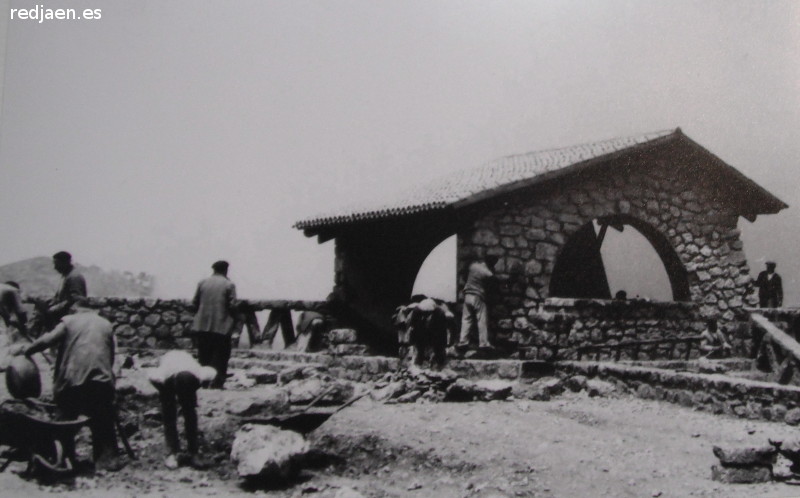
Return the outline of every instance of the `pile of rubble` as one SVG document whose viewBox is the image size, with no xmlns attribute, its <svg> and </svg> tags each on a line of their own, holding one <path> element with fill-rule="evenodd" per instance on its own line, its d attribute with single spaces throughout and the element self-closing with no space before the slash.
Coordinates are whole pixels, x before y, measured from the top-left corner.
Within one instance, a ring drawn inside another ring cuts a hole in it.
<svg viewBox="0 0 800 498">
<path fill-rule="evenodd" d="M 500 400 L 508 398 L 511 394 L 513 383 L 497 380 L 487 380 L 471 381 L 461 378 L 454 372 L 450 370 L 437 371 L 420 369 L 413 366 L 410 368 L 386 374 L 374 384 L 371 395 L 374 400 L 386 403 L 399 403 L 456 401 L 483 401 Z"/>
<path fill-rule="evenodd" d="M 459 376 L 451 370 L 433 371 L 413 367 L 387 374 L 373 385 L 372 399 L 386 403 L 436 402 L 447 401 L 484 401 L 503 400 L 511 398 L 546 401 L 567 391 L 576 392 L 585 391 L 590 397 L 612 395 L 616 390 L 616 385 L 597 379 L 589 379 L 581 374 L 563 378 L 555 377 L 543 377 L 529 383 L 513 382 L 502 380 L 469 380 Z"/>
<path fill-rule="evenodd" d="M 252 363 L 245 369 L 232 368 L 225 391 L 203 391 L 201 401 L 208 439 L 207 444 L 219 463 L 229 462 L 229 469 L 247 481 L 263 483 L 281 483 L 289 479 L 307 464 L 314 451 L 303 430 L 289 430 L 290 426 L 269 421 L 288 417 L 332 414 L 334 410 L 363 395 L 369 395 L 373 400 L 384 403 L 415 403 L 500 401 L 510 399 L 548 400 L 567 391 L 585 391 L 591 395 L 607 395 L 615 391 L 612 384 L 578 375 L 566 377 L 544 377 L 529 383 L 503 380 L 470 380 L 451 370 L 426 370 L 413 366 L 385 374 L 375 382 L 353 382 L 333 377 L 324 365 L 311 363 L 265 362 Z M 149 431 L 158 431 L 160 414 L 155 391 L 141 371 L 154 365 L 154 357 L 128 357 L 123 361 L 117 388 L 125 406 L 141 413 L 139 422 L 148 424 Z"/>
</svg>

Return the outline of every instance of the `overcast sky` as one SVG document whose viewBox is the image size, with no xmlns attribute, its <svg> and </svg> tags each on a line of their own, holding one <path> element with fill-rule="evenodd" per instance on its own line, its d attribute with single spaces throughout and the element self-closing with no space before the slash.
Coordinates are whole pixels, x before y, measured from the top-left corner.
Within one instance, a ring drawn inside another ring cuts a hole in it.
<svg viewBox="0 0 800 498">
<path fill-rule="evenodd" d="M 257 298 L 324 298 L 333 286 L 332 243 L 320 245 L 290 227 L 295 220 L 359 199 L 386 196 L 421 182 L 506 155 L 676 127 L 792 206 L 788 210 L 750 223 L 740 218 L 746 252 L 754 272 L 762 268 L 764 259 L 775 259 L 786 281 L 788 304 L 797 304 L 799 183 L 795 172 L 800 161 L 800 1 L 410 1 L 337 1 L 65 0 L 52 4 L 11 0 L 11 8 L 44 7 L 102 8 L 102 18 L 90 21 L 9 21 L 0 153 L 1 264 L 69 249 L 79 263 L 155 274 L 163 297 L 188 297 L 215 259 L 228 259 L 241 296 Z"/>
</svg>

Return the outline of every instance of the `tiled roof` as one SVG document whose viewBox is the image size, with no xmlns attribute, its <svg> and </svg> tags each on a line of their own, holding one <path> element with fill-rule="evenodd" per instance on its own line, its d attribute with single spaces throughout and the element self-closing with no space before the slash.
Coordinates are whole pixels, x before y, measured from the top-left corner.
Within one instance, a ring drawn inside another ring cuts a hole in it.
<svg viewBox="0 0 800 498">
<path fill-rule="evenodd" d="M 392 217 L 425 211 L 441 209 L 479 194 L 558 170 L 585 161 L 616 152 L 660 138 L 670 135 L 674 130 L 665 131 L 569 147 L 509 156 L 493 161 L 478 168 L 464 170 L 419 187 L 396 198 L 376 205 L 345 207 L 327 214 L 306 218 L 295 223 L 294 228 L 305 229 L 330 225 L 345 224 L 356 221 Z"/>
<path fill-rule="evenodd" d="M 684 135 L 676 129 L 574 146 L 503 157 L 478 168 L 463 170 L 417 188 L 393 200 L 385 201 L 376 205 L 345 208 L 323 215 L 307 218 L 295 223 L 294 228 L 307 230 L 352 223 L 358 221 L 397 217 L 427 211 L 437 210 L 464 203 L 477 198 L 483 198 L 506 189 L 514 188 L 515 184 L 522 182 L 526 183 L 555 176 L 572 171 L 570 167 L 617 153 L 643 147 L 649 143 Z"/>
</svg>

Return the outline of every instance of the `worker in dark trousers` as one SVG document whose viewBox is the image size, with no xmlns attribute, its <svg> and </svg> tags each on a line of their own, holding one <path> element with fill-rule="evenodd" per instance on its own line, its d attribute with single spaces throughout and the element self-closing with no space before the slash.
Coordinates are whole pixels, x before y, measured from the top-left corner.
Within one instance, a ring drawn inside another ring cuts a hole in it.
<svg viewBox="0 0 800 498">
<path fill-rule="evenodd" d="M 148 373 L 149 380 L 159 392 L 167 451 L 165 466 L 171 470 L 179 466 L 178 458 L 180 447 L 177 425 L 177 407 L 180 405 L 184 420 L 185 434 L 187 442 L 188 464 L 195 469 L 205 469 L 208 465 L 199 455 L 198 441 L 197 390 L 203 385 L 208 385 L 217 376 L 214 368 L 202 366 L 185 351 L 169 351 L 160 359 L 159 366 Z"/>
</svg>

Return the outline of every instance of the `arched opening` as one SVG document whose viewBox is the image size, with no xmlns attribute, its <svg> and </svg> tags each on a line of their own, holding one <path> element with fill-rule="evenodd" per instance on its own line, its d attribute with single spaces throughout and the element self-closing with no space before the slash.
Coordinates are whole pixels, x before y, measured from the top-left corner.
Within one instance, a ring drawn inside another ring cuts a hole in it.
<svg viewBox="0 0 800 498">
<path fill-rule="evenodd" d="M 451 302 L 456 301 L 456 251 L 457 237 L 453 235 L 443 241 L 430 252 L 422 264 L 417 274 L 413 288 L 412 295 L 421 294 Z"/>
<path fill-rule="evenodd" d="M 652 226 L 631 216 L 617 215 L 596 219 L 580 228 L 564 245 L 558 258 L 551 278 L 550 295 L 556 297 L 609 299 L 619 291 L 624 290 L 629 298 L 641 297 L 656 300 L 688 301 L 690 297 L 687 273 L 678 256 L 665 237 Z"/>
</svg>

